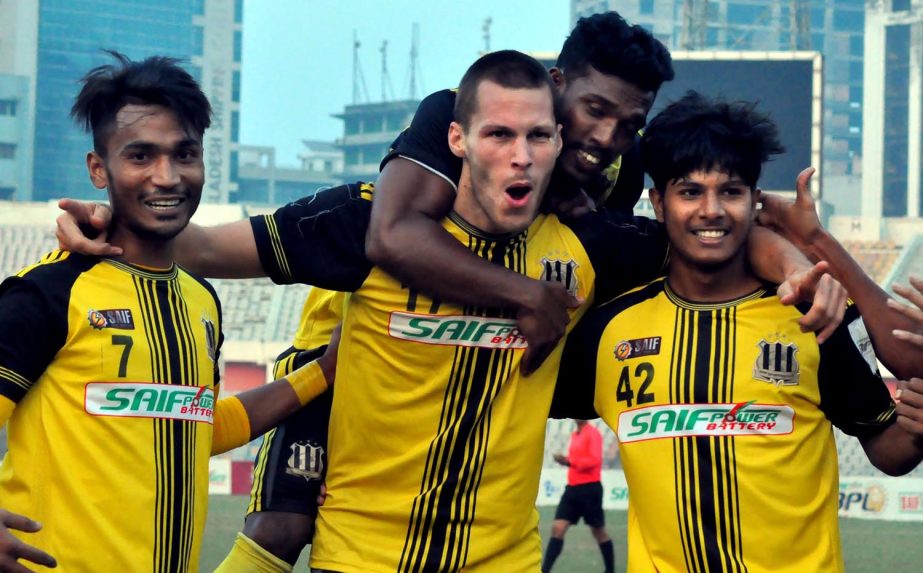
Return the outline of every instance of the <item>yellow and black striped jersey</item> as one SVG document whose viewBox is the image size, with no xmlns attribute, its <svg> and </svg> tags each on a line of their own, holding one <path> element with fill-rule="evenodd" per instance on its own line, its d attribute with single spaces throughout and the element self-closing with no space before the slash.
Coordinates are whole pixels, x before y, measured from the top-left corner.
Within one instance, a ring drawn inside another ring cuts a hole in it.
<svg viewBox="0 0 923 573">
<path fill-rule="evenodd" d="M 629 571 L 770 572 L 843 571 L 838 522 L 838 463 L 831 423 L 852 435 L 867 436 L 881 431 L 895 420 L 893 402 L 878 374 L 874 353 L 865 327 L 854 306 L 830 340 L 818 346 L 814 333 L 802 333 L 796 321 L 805 309 L 782 305 L 772 288 L 721 304 L 698 304 L 679 298 L 662 278 L 588 313 L 567 341 L 552 415 L 560 417 L 594 417 L 592 405 L 617 435 L 629 492 Z"/>
<path fill-rule="evenodd" d="M 0 468 L 0 507 L 43 522 L 43 530 L 25 536 L 26 541 L 57 557 L 60 571 L 196 571 L 207 509 L 208 463 L 212 442 L 221 324 L 220 304 L 211 286 L 176 267 L 161 272 L 56 250 L 37 264 L 0 284 L 0 400 L 16 403 L 8 423 L 8 451 Z"/>
<path fill-rule="evenodd" d="M 511 312 L 449 304 L 408 288 L 364 260 L 364 238 L 369 216 L 371 185 L 335 187 L 324 196 L 290 204 L 270 216 L 251 219 L 263 266 L 276 282 L 304 282 L 352 291 L 345 312 L 329 437 L 328 498 L 320 511 L 312 554 L 312 567 L 345 572 L 539 570 L 540 547 L 534 506 L 541 468 L 545 426 L 560 356 L 559 347 L 531 377 L 520 377 L 519 364 L 525 344 Z M 446 230 L 478 256 L 531 277 L 560 281 L 588 303 L 601 291 L 622 291 L 660 272 L 667 250 L 661 227 L 649 222 L 615 218 L 602 213 L 565 225 L 554 216 L 540 216 L 525 232 L 512 236 L 486 235 L 453 214 L 443 223 Z M 573 310 L 576 319 L 584 308 Z"/>
</svg>

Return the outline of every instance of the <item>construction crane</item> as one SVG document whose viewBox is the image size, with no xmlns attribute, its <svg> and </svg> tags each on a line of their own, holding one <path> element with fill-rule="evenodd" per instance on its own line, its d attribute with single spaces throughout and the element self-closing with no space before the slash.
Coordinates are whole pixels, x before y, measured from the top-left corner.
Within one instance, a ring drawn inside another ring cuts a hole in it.
<svg viewBox="0 0 923 573">
<path fill-rule="evenodd" d="M 409 99 L 417 99 L 417 82 L 418 74 L 421 86 L 423 82 L 422 73 L 419 66 L 418 57 L 419 31 L 419 27 L 418 23 L 412 23 L 412 41 L 410 53 L 410 61 L 408 73 L 409 77 Z"/>
<path fill-rule="evenodd" d="M 354 30 L 353 55 L 353 104 L 363 103 L 368 101 L 368 93 L 359 57 L 359 49 L 361 44 L 358 38 L 357 30 Z"/>
<path fill-rule="evenodd" d="M 387 64 L 387 49 L 388 41 L 384 40 L 379 50 L 381 54 L 381 101 L 385 102 L 394 97 L 394 93 L 389 74 Z"/>
</svg>

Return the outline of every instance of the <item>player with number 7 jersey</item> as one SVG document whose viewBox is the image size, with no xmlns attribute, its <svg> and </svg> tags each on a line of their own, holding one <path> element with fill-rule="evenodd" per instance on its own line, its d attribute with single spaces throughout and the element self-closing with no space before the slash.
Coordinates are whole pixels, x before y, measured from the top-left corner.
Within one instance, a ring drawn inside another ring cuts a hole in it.
<svg viewBox="0 0 923 573">
<path fill-rule="evenodd" d="M 0 321 L 6 334 L 0 338 L 0 397 L 5 407 L 3 421 L 9 418 L 9 450 L 0 469 L 0 495 L 4 508 L 44 523 L 45 528 L 29 537 L 30 542 L 55 556 L 61 564 L 91 563 L 95 570 L 192 570 L 197 552 L 192 541 L 203 532 L 206 512 L 208 461 L 211 452 L 221 326 L 220 304 L 211 286 L 174 265 L 166 270 L 147 269 L 112 260 L 55 251 L 0 285 Z M 94 555 L 81 557 L 88 537 L 95 540 Z M 113 500 L 112 493 L 115 484 L 122 495 Z"/>
</svg>

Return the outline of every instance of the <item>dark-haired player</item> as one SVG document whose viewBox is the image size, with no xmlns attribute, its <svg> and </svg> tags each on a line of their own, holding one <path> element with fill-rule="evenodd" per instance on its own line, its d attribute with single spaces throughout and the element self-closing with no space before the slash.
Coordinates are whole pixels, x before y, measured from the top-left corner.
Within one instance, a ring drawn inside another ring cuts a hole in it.
<svg viewBox="0 0 923 573">
<path fill-rule="evenodd" d="M 617 434 L 629 491 L 629 571 L 843 571 L 837 515 L 838 467 L 832 424 L 858 437 L 873 465 L 895 476 L 911 470 L 923 457 L 923 432 L 906 430 L 882 381 L 862 318 L 851 306 L 844 321 L 823 344 L 814 333 L 799 331 L 795 321 L 806 308 L 782 305 L 774 288 L 748 271 L 745 252 L 759 197 L 757 183 L 763 162 L 782 151 L 774 124 L 748 104 L 715 102 L 691 92 L 650 121 L 641 142 L 645 166 L 655 185 L 649 195 L 670 239 L 671 257 L 667 276 L 624 295 L 586 315 L 567 341 L 561 372 L 569 386 L 556 396 L 555 415 L 592 417 L 595 410 Z M 804 178 L 799 181 L 799 194 L 809 193 Z M 909 408 L 911 416 L 923 418 L 923 412 Z"/>
<path fill-rule="evenodd" d="M 108 239 L 123 251 L 119 258 L 103 258 L 56 251 L 0 284 L 0 424 L 8 424 L 8 450 L 0 469 L 0 570 L 24 571 L 18 560 L 73 571 L 197 571 L 207 504 L 209 455 L 246 443 L 326 389 L 335 369 L 335 353 L 321 358 L 276 383 L 215 403 L 218 391 L 217 362 L 222 340 L 220 305 L 212 287 L 173 263 L 174 238 L 187 224 L 199 203 L 204 179 L 201 136 L 210 123 L 210 105 L 194 79 L 170 58 L 154 57 L 135 63 L 114 52 L 117 62 L 88 72 L 71 114 L 92 132 L 94 149 L 86 155 L 90 179 L 96 187 L 107 189 L 113 215 Z"/>
</svg>

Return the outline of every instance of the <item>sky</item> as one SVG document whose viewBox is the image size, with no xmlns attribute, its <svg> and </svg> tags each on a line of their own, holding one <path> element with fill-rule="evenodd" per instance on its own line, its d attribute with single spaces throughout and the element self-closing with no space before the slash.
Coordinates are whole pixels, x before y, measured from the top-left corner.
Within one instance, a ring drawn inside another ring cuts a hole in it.
<svg viewBox="0 0 923 573">
<path fill-rule="evenodd" d="M 409 68 L 413 22 L 418 24 L 417 98 L 446 87 L 455 87 L 465 70 L 485 47 L 482 28 L 485 18 L 491 18 L 490 50 L 511 48 L 531 52 L 557 51 L 570 31 L 569 0 L 415 0 L 244 0 L 240 143 L 276 146 L 278 165 L 296 165 L 302 139 L 331 141 L 343 134 L 343 121 L 330 116 L 353 102 L 353 30 L 357 33 L 360 44 L 359 55 L 368 95 L 367 103 L 382 100 L 381 43 L 387 39 L 387 67 L 393 94 L 389 99 L 410 98 Z"/>
</svg>

